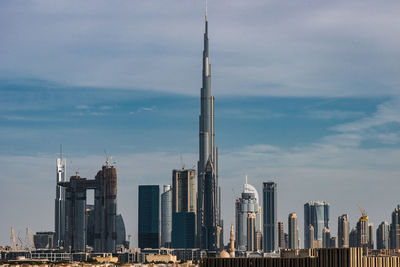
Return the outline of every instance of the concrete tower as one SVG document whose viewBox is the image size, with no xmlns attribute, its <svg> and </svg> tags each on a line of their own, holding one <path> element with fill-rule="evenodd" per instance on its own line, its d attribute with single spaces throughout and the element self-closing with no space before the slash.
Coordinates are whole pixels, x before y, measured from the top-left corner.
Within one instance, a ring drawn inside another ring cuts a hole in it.
<svg viewBox="0 0 400 267">
<path fill-rule="evenodd" d="M 288 248 L 293 249 L 298 249 L 299 244 L 298 235 L 298 221 L 296 213 L 290 213 L 288 217 Z"/>
<path fill-rule="evenodd" d="M 62 149 L 62 145 L 60 145 L 60 157 L 56 161 L 56 175 L 57 179 L 56 180 L 57 184 L 56 186 L 55 209 L 55 246 L 58 247 L 64 246 L 65 234 L 65 188 L 59 185 L 58 183 L 66 181 L 66 160 L 63 156 Z"/>
<path fill-rule="evenodd" d="M 377 249 L 389 249 L 390 242 L 389 241 L 389 231 L 390 227 L 388 222 L 382 222 L 378 227 L 376 234 L 377 245 Z"/>
<path fill-rule="evenodd" d="M 338 217 L 338 247 L 341 248 L 348 248 L 349 246 L 349 235 L 350 227 L 347 214 L 345 214 Z"/>
<path fill-rule="evenodd" d="M 117 237 L 116 228 L 117 202 L 117 170 L 113 166 L 109 166 L 108 158 L 106 164 L 102 166 L 102 170 L 99 170 L 95 178 L 97 183 L 97 187 L 95 191 L 95 239 L 94 248 L 96 252 L 107 252 L 116 253 L 116 241 Z"/>
<path fill-rule="evenodd" d="M 206 10 L 205 21 L 204 46 L 203 57 L 202 85 L 201 92 L 201 113 L 199 119 L 199 150 L 198 173 L 198 191 L 197 212 L 198 240 L 200 248 L 210 250 L 218 250 L 222 248 L 223 242 L 223 238 L 222 223 L 220 211 L 220 189 L 218 185 L 218 153 L 214 139 L 215 135 L 214 128 L 214 97 L 211 91 L 211 66 L 209 60 L 208 20 Z"/>
<path fill-rule="evenodd" d="M 230 244 L 229 249 L 230 257 L 235 257 L 235 233 L 233 228 L 233 224 L 231 224 L 230 233 Z"/>
</svg>

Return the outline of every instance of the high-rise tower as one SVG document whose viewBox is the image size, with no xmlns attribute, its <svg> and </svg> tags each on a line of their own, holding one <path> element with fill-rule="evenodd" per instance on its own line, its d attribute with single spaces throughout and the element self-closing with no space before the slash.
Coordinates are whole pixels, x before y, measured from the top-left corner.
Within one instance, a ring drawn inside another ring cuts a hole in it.
<svg viewBox="0 0 400 267">
<path fill-rule="evenodd" d="M 201 113 L 199 119 L 199 150 L 198 173 L 198 199 L 197 203 L 198 237 L 199 247 L 203 249 L 212 250 L 219 250 L 223 243 L 222 234 L 223 236 L 222 223 L 220 211 L 220 189 L 218 185 L 218 152 L 214 140 L 215 135 L 214 130 L 214 97 L 211 92 L 211 66 L 209 60 L 208 20 L 206 10 L 205 21 L 204 46 L 203 55 L 202 87 L 201 90 Z"/>
<path fill-rule="evenodd" d="M 264 252 L 273 252 L 277 247 L 277 184 L 274 182 L 264 182 L 263 185 L 263 241 L 264 239 L 263 246 Z"/>
<path fill-rule="evenodd" d="M 55 209 L 55 247 L 59 247 L 64 245 L 65 235 L 65 188 L 59 185 L 58 182 L 66 182 L 66 160 L 63 156 L 62 149 L 62 145 L 60 145 L 60 156 L 56 162 L 57 182 L 56 188 Z"/>
</svg>

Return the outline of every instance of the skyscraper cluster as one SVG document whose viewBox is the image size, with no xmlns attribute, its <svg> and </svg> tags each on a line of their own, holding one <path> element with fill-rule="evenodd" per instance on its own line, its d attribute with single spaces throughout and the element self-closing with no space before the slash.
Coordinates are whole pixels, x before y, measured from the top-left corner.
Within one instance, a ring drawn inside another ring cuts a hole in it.
<svg viewBox="0 0 400 267">
<path fill-rule="evenodd" d="M 66 167 L 65 160 L 60 152 L 60 158 L 57 159 L 57 179 L 55 209 L 55 233 L 54 246 L 66 251 L 79 252 L 84 252 L 89 244 L 97 252 L 116 252 L 117 245 L 127 245 L 125 238 L 125 227 L 121 216 L 119 214 L 118 225 L 117 224 L 117 175 L 116 168 L 110 166 L 107 159 L 106 163 L 92 180 L 81 177 L 77 173 L 73 176 L 71 176 L 69 181 L 66 181 Z M 94 206 L 87 205 L 87 190 L 94 190 Z M 118 239 L 121 243 L 116 243 Z"/>
</svg>

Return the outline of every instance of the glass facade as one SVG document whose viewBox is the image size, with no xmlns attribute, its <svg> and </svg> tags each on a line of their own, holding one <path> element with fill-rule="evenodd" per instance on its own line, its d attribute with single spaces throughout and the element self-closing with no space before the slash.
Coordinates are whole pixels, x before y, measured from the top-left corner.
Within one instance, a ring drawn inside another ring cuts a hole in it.
<svg viewBox="0 0 400 267">
<path fill-rule="evenodd" d="M 138 244 L 139 248 L 159 248 L 159 239 L 160 235 L 159 230 L 159 198 L 160 198 L 158 185 L 139 185 L 139 195 L 138 228 Z"/>
</svg>

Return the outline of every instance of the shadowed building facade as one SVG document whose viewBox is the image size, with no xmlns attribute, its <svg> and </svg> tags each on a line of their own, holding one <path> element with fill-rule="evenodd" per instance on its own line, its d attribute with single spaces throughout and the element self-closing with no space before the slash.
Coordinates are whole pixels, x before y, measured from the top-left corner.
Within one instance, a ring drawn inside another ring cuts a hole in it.
<svg viewBox="0 0 400 267">
<path fill-rule="evenodd" d="M 194 248 L 196 239 L 196 211 L 197 207 L 196 202 L 197 195 L 196 174 L 195 170 L 191 169 L 184 169 L 180 170 L 173 170 L 172 177 L 173 186 L 172 187 L 172 248 Z"/>
<path fill-rule="evenodd" d="M 338 217 L 338 247 L 341 248 L 345 248 L 349 247 L 349 237 L 350 225 L 348 219 L 348 215 L 346 214 L 344 214 Z"/>
<path fill-rule="evenodd" d="M 298 249 L 299 244 L 298 233 L 298 221 L 296 213 L 290 213 L 288 217 L 288 248 L 291 249 Z"/>
<path fill-rule="evenodd" d="M 272 252 L 276 249 L 277 245 L 277 228 L 276 230 L 277 224 L 277 184 L 273 182 L 264 182 L 263 185 L 263 241 L 264 239 L 263 246 L 264 252 Z"/>
<path fill-rule="evenodd" d="M 158 185 L 139 185 L 138 207 L 139 205 L 138 214 L 138 244 L 139 248 L 159 248 L 159 239 L 160 235 L 159 230 L 159 198 L 160 198 Z"/>
<path fill-rule="evenodd" d="M 325 227 L 329 230 L 329 207 L 330 207 L 329 203 L 320 201 L 314 202 L 309 202 L 304 205 L 304 248 L 315 248 L 314 244 L 318 247 L 322 246 L 322 242 L 323 230 Z M 308 233 L 309 225 L 312 225 L 314 230 L 314 237 L 312 241 Z"/>
</svg>

